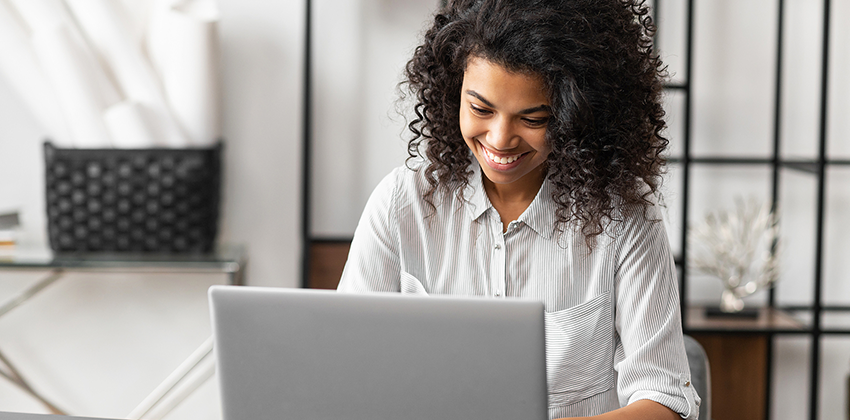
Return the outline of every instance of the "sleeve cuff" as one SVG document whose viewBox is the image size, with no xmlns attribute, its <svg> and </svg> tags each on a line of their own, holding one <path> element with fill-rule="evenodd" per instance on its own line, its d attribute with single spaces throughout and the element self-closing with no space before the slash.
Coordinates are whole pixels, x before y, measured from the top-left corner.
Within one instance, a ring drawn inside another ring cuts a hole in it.
<svg viewBox="0 0 850 420">
<path fill-rule="evenodd" d="M 663 405 L 678 413 L 683 419 L 690 420 L 697 420 L 699 416 L 699 407 L 702 402 L 689 378 L 685 374 L 679 376 L 679 395 L 672 395 L 655 391 L 648 390 L 635 392 L 631 397 L 629 403 L 640 400 L 651 400 Z"/>
</svg>

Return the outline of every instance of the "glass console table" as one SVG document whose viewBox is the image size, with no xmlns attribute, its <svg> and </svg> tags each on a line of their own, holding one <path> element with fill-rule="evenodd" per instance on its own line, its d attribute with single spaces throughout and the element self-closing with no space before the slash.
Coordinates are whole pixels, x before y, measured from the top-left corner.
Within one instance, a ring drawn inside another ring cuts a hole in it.
<svg viewBox="0 0 850 420">
<path fill-rule="evenodd" d="M 174 273 L 214 273 L 227 275 L 229 283 L 233 285 L 243 285 L 248 261 L 244 246 L 224 245 L 207 254 L 131 254 L 125 253 L 99 254 L 55 253 L 48 249 L 23 247 L 0 251 L 0 270 L 46 270 L 47 274 L 22 291 L 0 303 L 0 318 L 15 309 L 70 272 Z M 209 361 L 212 350 L 212 338 L 206 341 L 129 414 L 128 418 L 140 418 L 148 415 L 157 405 L 160 412 L 167 413 L 196 388 L 213 375 L 215 366 Z M 0 376 L 8 380 L 39 401 L 54 414 L 66 414 L 32 388 L 8 358 L 0 350 Z M 174 391 L 179 383 L 182 387 L 182 395 L 168 395 Z M 190 376 L 194 379 L 194 384 L 181 383 Z"/>
</svg>

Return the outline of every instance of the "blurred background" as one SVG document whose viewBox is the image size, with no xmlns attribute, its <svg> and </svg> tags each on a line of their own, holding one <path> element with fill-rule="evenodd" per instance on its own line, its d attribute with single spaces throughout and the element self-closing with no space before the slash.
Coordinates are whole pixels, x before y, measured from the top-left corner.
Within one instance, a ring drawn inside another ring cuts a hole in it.
<svg viewBox="0 0 850 420">
<path fill-rule="evenodd" d="M 663 186 L 669 237 L 683 274 L 684 308 L 716 306 L 724 289 L 718 279 L 686 269 L 686 227 L 700 222 L 708 213 L 734 208 L 736 199 L 744 198 L 775 205 L 780 215 L 780 275 L 774 292 L 760 291 L 745 299 L 747 307 L 775 306 L 799 321 L 801 328 L 789 331 L 758 327 L 730 334 L 686 322 L 685 329 L 725 355 L 712 366 L 723 371 L 714 386 L 736 390 L 736 382 L 759 391 L 742 397 L 755 414 L 719 415 L 714 418 L 827 419 L 847 418 L 850 365 L 850 253 L 850 165 L 850 57 L 850 3 L 839 0 L 656 0 L 657 46 L 671 73 L 665 93 L 671 164 Z M 221 136 L 224 142 L 219 243 L 244 244 L 250 263 L 247 285 L 285 287 L 333 287 L 362 209 L 375 184 L 406 158 L 405 103 L 399 102 L 397 88 L 404 67 L 439 0 L 312 0 L 306 1 L 217 0 L 220 50 Z M 205 288 L 227 280 L 222 276 L 75 274 L 0 320 L 0 346 L 42 392 L 74 415 L 122 418 L 209 335 Z M 43 144 L 48 133 L 9 81 L 0 76 L 0 212 L 19 212 L 18 246 L 47 246 Z M 220 419 L 215 380 L 210 380 L 164 418 Z M 43 406 L 0 378 L 0 411 L 46 412 Z M 0 270 L 0 302 L 37 278 L 38 272 Z M 144 0 L 122 0 L 136 19 L 144 18 Z M 735 398 L 715 395 L 715 405 Z M 762 366 L 754 371 L 738 369 L 742 366 Z M 304 159 L 305 145 L 309 145 L 309 163 Z"/>
</svg>

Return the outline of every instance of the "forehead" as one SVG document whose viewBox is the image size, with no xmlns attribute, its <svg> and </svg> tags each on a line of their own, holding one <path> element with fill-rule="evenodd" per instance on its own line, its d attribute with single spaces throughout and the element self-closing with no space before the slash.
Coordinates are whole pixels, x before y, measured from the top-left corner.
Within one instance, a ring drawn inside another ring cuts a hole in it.
<svg viewBox="0 0 850 420">
<path fill-rule="evenodd" d="M 526 102 L 535 102 L 534 105 L 548 104 L 548 97 L 543 78 L 536 74 L 509 70 L 504 66 L 481 57 L 473 56 L 468 59 L 463 78 L 462 94 L 470 90 L 491 100 L 502 101 L 506 100 Z"/>
</svg>

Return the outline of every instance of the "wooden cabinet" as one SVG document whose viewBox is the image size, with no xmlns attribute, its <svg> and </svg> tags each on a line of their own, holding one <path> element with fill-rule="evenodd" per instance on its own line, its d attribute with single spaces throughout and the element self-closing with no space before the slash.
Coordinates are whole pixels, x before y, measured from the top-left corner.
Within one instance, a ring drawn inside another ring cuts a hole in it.
<svg viewBox="0 0 850 420">
<path fill-rule="evenodd" d="M 704 346 L 710 365 L 712 417 L 716 419 L 732 420 L 739 419 L 767 419 L 770 387 L 772 340 L 773 335 L 784 333 L 800 333 L 808 330 L 808 326 L 782 311 L 770 308 L 760 308 L 757 318 L 707 317 L 704 308 L 692 307 L 686 311 L 685 331 Z"/>
<path fill-rule="evenodd" d="M 310 254 L 308 283 L 305 287 L 319 289 L 336 289 L 347 258 L 350 247 L 350 241 L 342 240 L 338 241 L 312 241 L 309 250 Z"/>
</svg>

